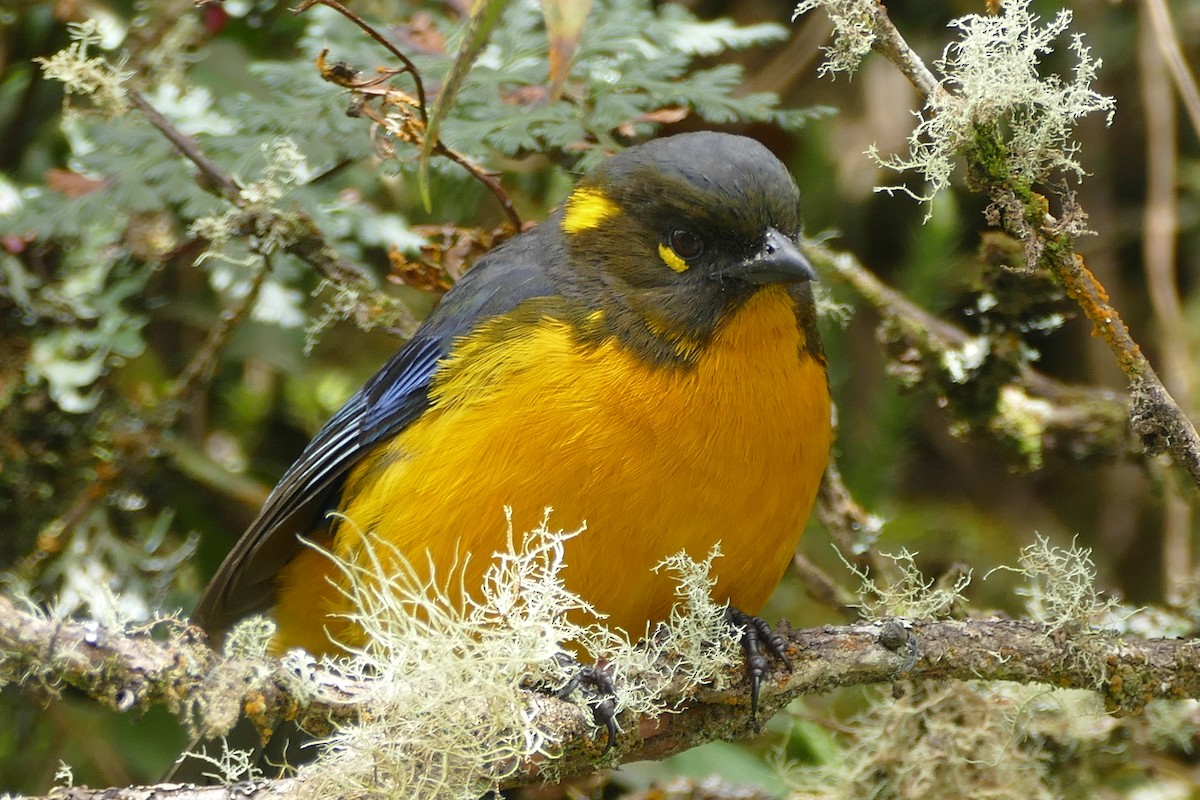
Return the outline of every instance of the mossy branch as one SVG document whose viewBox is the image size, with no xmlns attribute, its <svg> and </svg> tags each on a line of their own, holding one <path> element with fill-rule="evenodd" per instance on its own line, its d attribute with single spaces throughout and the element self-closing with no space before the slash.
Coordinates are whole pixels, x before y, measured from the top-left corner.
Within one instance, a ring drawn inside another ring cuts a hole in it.
<svg viewBox="0 0 1200 800">
<path fill-rule="evenodd" d="M 1083 231 L 1084 214 L 1068 196 L 1060 220 L 1051 215 L 1046 197 L 1033 190 L 1026 179 L 1008 169 L 1011 160 L 1002 143 L 998 150 L 991 131 L 982 125 L 973 142 L 963 143 L 960 154 L 968 158 L 971 184 L 992 199 L 992 221 L 1024 243 L 1028 267 L 1044 267 L 1080 307 L 1094 326 L 1094 333 L 1107 343 L 1129 382 L 1132 400 L 1129 416 L 1130 425 L 1149 455 L 1168 454 L 1200 487 L 1200 437 L 1192 423 L 1167 390 L 1108 297 L 1106 290 L 1087 268 L 1082 257 L 1075 252 L 1074 238 Z M 892 61 L 930 103 L 947 90 L 930 78 L 930 72 L 913 50 L 908 47 L 881 5 L 873 4 L 874 12 L 870 17 L 874 49 Z"/>
<path fill-rule="evenodd" d="M 197 168 L 196 184 L 230 203 L 230 209 L 221 219 L 224 235 L 254 241 L 265 262 L 254 275 L 249 291 L 220 317 L 201 348 L 162 398 L 151 428 L 138 437 L 130 439 L 129 450 L 117 464 L 102 463 L 97 465 L 98 480 L 88 485 L 68 507 L 68 511 L 47 530 L 37 551 L 24 561 L 34 565 L 102 499 L 132 463 L 142 462 L 148 453 L 161 447 L 164 434 L 172 429 L 190 400 L 207 386 L 217 355 L 237 328 L 248 318 L 269 270 L 268 260 L 276 247 L 304 261 L 331 284 L 359 297 L 371 297 L 371 302 L 359 301 L 373 313 L 390 321 L 396 332 L 409 336 L 418 323 L 406 306 L 384 294 L 375 292 L 369 275 L 340 255 L 310 216 L 298 208 L 282 209 L 271 203 L 253 202 L 233 178 L 203 152 L 193 138 L 182 132 L 139 92 L 129 90 L 126 94 L 133 107 Z"/>
<path fill-rule="evenodd" d="M 310 216 L 297 208 L 282 210 L 271 205 L 251 202 L 233 177 L 207 156 L 193 139 L 181 131 L 139 93 L 133 92 L 130 99 L 147 121 L 161 133 L 181 155 L 197 166 L 196 184 L 231 204 L 240 211 L 230 216 L 228 223 L 231 232 L 242 237 L 253 237 L 265 231 L 275 232 L 282 249 L 309 264 L 316 272 L 337 285 L 347 284 L 353 286 L 369 283 L 369 279 L 363 271 L 340 256 Z"/>
<path fill-rule="evenodd" d="M 879 338 L 893 359 L 892 372 L 903 384 L 926 386 L 946 400 L 946 406 L 956 422 L 1007 447 L 1024 468 L 1038 468 L 1044 453 L 1060 453 L 1078 461 L 1119 460 L 1136 456 L 1138 444 L 1128 433 L 1129 400 L 1108 389 L 1063 383 L 1031 368 L 1024 360 L 1006 358 L 1004 351 L 972 354 L 972 348 L 1002 347 L 933 315 L 879 279 L 850 254 L 810 242 L 805 251 L 822 272 L 840 280 L 863 298 L 881 317 Z"/>
<path fill-rule="evenodd" d="M 1195 640 L 1145 639 L 1082 627 L 1055 628 L 1034 622 L 992 619 L 960 621 L 892 621 L 802 630 L 784 629 L 795 670 L 789 674 L 777 668 L 764 688 L 760 713 L 765 720 L 797 697 L 845 686 L 892 683 L 898 680 L 998 680 L 1090 689 L 1102 693 L 1110 712 L 1135 713 L 1153 698 L 1200 698 L 1200 642 Z M 127 713 L 163 704 L 206 735 L 221 735 L 244 714 L 265 730 L 287 718 L 320 732 L 334 722 L 349 723 L 367 711 L 356 704 L 357 684 L 294 654 L 279 659 L 226 656 L 210 650 L 196 629 L 175 620 L 133 630 L 111 630 L 93 622 L 62 621 L 21 609 L 0 596 L 0 677 L 24 686 L 74 687 L 107 707 Z M 525 703 L 537 706 L 543 725 L 552 726 L 563 747 L 552 768 L 559 778 L 591 772 L 599 766 L 664 757 L 708 741 L 754 735 L 745 680 L 740 678 L 721 691 L 682 686 L 669 687 L 683 710 L 662 717 L 621 719 L 623 731 L 613 752 L 602 758 L 604 738 L 593 726 L 585 709 L 536 691 L 525 691 Z M 305 774 L 302 768 L 297 779 L 236 786 L 238 797 L 270 797 L 302 792 Z M 138 789 L 138 797 L 232 797 L 233 789 L 186 790 L 163 786 Z M 509 782 L 516 785 L 537 781 L 549 763 L 542 759 L 524 764 Z M 100 791 L 63 788 L 55 797 L 95 797 Z M 119 791 L 104 790 L 106 797 L 123 797 Z"/>
</svg>

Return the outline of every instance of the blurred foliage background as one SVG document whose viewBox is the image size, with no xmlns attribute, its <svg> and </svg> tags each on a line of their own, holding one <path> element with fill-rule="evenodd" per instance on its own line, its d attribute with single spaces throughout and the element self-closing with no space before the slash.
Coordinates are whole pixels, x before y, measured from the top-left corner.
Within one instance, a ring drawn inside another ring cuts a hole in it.
<svg viewBox="0 0 1200 800">
<path fill-rule="evenodd" d="M 368 75 L 396 61 L 345 19 L 320 6 L 297 15 L 274 0 L 131 2 L 120 0 L 7 1 L 0 11 L 0 558 L 7 588 L 63 610 L 123 620 L 188 608 L 282 471 L 324 420 L 378 367 L 471 260 L 510 232 L 503 208 L 482 183 L 448 158 L 432 158 L 428 211 L 417 188 L 415 147 L 380 130 L 315 64 L 321 50 Z M 823 236 L 930 312 L 978 335 L 1007 319 L 1044 372 L 1065 382 L 1125 390 L 1116 362 L 1067 299 L 995 268 L 995 251 L 1013 247 L 986 235 L 985 201 L 957 185 L 928 207 L 872 189 L 896 181 L 863 152 L 902 152 L 920 99 L 892 64 L 870 55 L 853 79 L 817 77 L 830 24 L 817 12 L 791 23 L 791 5 L 767 0 L 594 0 L 567 73 L 551 74 L 549 38 L 537 3 L 511 2 L 442 129 L 447 145 L 497 174 L 521 219 L 536 222 L 566 196 L 574 176 L 611 150 L 649 135 L 712 127 L 756 136 L 791 166 L 803 193 L 807 233 Z M 855 499 L 885 520 L 877 549 L 915 551 L 926 575 L 1011 564 L 1036 533 L 1092 548 L 1101 587 L 1135 604 L 1170 606 L 1187 618 L 1196 606 L 1194 490 L 1164 465 L 1129 456 L 1021 451 L 952 417 L 940 390 L 909 382 L 876 333 L 880 318 L 848 287 L 830 278 L 826 289 L 851 312 L 825 321 L 826 341 L 839 424 L 836 458 Z M 1103 63 L 1096 89 L 1117 99 L 1113 124 L 1094 114 L 1077 131 L 1086 178 L 1073 187 L 1095 233 L 1078 246 L 1185 410 L 1194 409 L 1200 293 L 1197 289 L 1197 132 L 1180 111 L 1143 3 L 1077 0 L 1074 25 Z M 116 785 L 155 780 L 186 738 L 166 714 L 128 720 L 71 697 L 32 697 L 9 686 L 0 696 L 0 792 L 45 792 L 64 761 L 81 784 Z M 717 744 L 661 764 L 624 768 L 616 784 L 634 787 L 677 774 L 708 775 L 780 790 L 781 778 L 763 755 L 778 749 L 805 763 L 833 760 L 840 720 L 864 707 L 863 693 L 815 699 L 752 744 Z M 365 0 L 352 5 L 417 63 L 432 98 L 451 64 L 468 8 L 458 0 L 394 3 Z M 128 98 L 64 96 L 64 83 L 45 77 L 40 62 L 80 41 L 67 24 L 93 20 L 69 77 L 102 88 L 118 73 L 224 172 L 255 192 L 251 208 L 234 209 Z M 986 10 L 978 3 L 913 0 L 888 5 L 896 24 L 927 62 L 941 56 L 951 18 Z M 836 621 L 789 577 L 766 614 L 806 625 Z M 1012 583 L 1001 574 L 967 589 L 973 607 L 1021 613 Z M 1175 2 L 1173 31 L 1193 58 L 1200 46 L 1200 4 Z M 852 587 L 824 532 L 814 522 L 802 546 L 809 558 Z M 1065 74 L 1073 67 L 1064 39 L 1046 61 L 1046 70 Z M 1192 741 L 1186 736 L 1170 745 L 1181 769 L 1190 770 Z M 1035 2 L 1034 10 L 1050 18 L 1059 6 Z M 388 84 L 413 92 L 401 75 Z"/>
</svg>

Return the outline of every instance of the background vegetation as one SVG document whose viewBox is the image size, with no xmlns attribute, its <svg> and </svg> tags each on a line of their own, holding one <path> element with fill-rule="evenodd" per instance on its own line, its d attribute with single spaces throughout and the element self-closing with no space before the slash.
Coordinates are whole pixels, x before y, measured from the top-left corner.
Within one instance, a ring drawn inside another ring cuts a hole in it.
<svg viewBox="0 0 1200 800">
<path fill-rule="evenodd" d="M 346 114 L 352 98 L 317 67 L 322 50 L 368 75 L 397 61 L 346 20 L 323 6 L 295 15 L 281 2 L 17 2 L 0 9 L 0 552 L 7 592 L 104 619 L 144 619 L 156 610 L 187 609 L 284 468 L 325 419 L 380 364 L 450 283 L 513 224 L 490 190 L 452 157 L 432 157 L 427 211 L 419 186 L 416 147 L 402 139 L 416 112 L 394 95 Z M 1131 605 L 1163 608 L 1155 633 L 1192 634 L 1197 614 L 1195 488 L 1163 460 L 1143 458 L 1120 413 L 1127 383 L 1110 351 L 1053 282 L 1019 269 L 1021 246 L 987 225 L 987 197 L 967 191 L 963 174 L 930 205 L 872 189 L 898 180 L 864 152 L 903 153 L 922 99 L 890 62 L 869 55 L 855 75 L 817 76 L 831 27 L 820 11 L 791 22 L 790 4 L 720 0 L 654 5 L 638 0 L 595 0 L 573 55 L 570 24 L 547 31 L 537 4 L 510 3 L 444 123 L 444 142 L 463 158 L 494 171 L 521 220 L 538 221 L 566 195 L 573 177 L 608 151 L 649 135 L 712 127 L 749 134 L 768 144 L 797 175 L 808 232 L 847 252 L 922 308 L 985 342 L 985 354 L 965 367 L 974 396 L 938 379 L 853 287 L 829 273 L 830 298 L 845 307 L 824 325 L 839 426 L 836 461 L 857 502 L 883 521 L 875 551 L 911 550 L 926 576 L 977 572 L 966 593 L 974 608 L 1026 613 L 1011 574 L 978 575 L 1008 563 L 1040 533 L 1053 543 L 1091 548 L 1101 588 Z M 1070 183 L 1094 233 L 1076 244 L 1185 412 L 1194 410 L 1199 316 L 1196 128 L 1182 107 L 1164 56 L 1175 36 L 1187 57 L 1200 43 L 1199 9 L 1179 2 L 1165 28 L 1153 25 L 1160 5 L 1079 1 L 1070 7 L 1101 67 L 1093 89 L 1116 100 L 1116 116 L 1086 115 L 1075 133 L 1085 177 Z M 1036 786 L 1009 785 L 1015 796 L 1127 796 L 1138 790 L 1190 792 L 1196 728 L 1184 703 L 1120 724 L 1080 697 L 970 694 L 937 687 L 896 702 L 849 690 L 798 705 L 756 743 L 711 745 L 664 763 L 623 768 L 608 793 L 683 774 L 802 793 L 805 778 L 783 779 L 766 756 L 775 751 L 806 765 L 864 764 L 862 753 L 887 754 L 862 774 L 907 774 L 905 763 L 947 757 L 911 746 L 944 736 L 967 743 L 963 722 L 1003 707 L 1022 717 L 1017 752 L 1037 764 Z M 128 720 L 65 692 L 61 699 L 9 686 L 0 695 L 0 792 L 46 792 L 62 761 L 91 786 L 153 782 L 186 739 L 166 713 Z M 1031 360 L 1046 376 L 1093 391 L 1064 401 L 1119 409 L 1081 433 L 1037 438 L 995 424 L 994 371 Z M 450 3 L 355 3 L 418 67 L 432 98 L 452 65 L 467 8 Z M 893 20 L 927 63 L 956 35 L 945 24 L 982 6 L 926 1 L 889 6 Z M 766 615 L 817 626 L 836 617 L 790 575 Z M 245 191 L 238 207 L 148 119 L 150 106 Z M 857 586 L 815 522 L 802 545 L 809 561 L 852 589 Z M 1042 68 L 1068 75 L 1076 62 L 1062 35 Z M 927 795 L 928 784 L 894 781 L 877 796 Z M 965 749 L 975 760 L 1015 763 L 1013 753 Z M 74 61 L 50 62 L 60 80 L 47 78 L 45 60 L 74 45 Z M 108 91 L 123 72 L 135 97 Z M 387 85 L 414 92 L 404 75 Z M 1033 5 L 1048 20 L 1058 6 Z"/>
</svg>

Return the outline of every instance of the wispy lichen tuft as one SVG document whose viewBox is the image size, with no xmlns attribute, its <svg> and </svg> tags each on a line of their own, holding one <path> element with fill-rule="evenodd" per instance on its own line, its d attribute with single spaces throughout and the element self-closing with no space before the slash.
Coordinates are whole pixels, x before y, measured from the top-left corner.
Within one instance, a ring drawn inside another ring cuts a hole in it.
<svg viewBox="0 0 1200 800">
<path fill-rule="evenodd" d="M 1014 702 L 989 686 L 964 682 L 921 685 L 902 697 L 876 694 L 869 710 L 850 725 L 848 732 L 854 739 L 836 762 L 819 768 L 786 766 L 790 800 L 857 800 L 861 798 L 912 798 L 935 797 L 1051 800 L 1059 796 L 1047 766 L 1035 749 L 1026 746 L 1025 725 L 1013 723 Z"/>
<path fill-rule="evenodd" d="M 1018 593 L 1026 597 L 1026 609 L 1030 617 L 1054 628 L 1107 623 L 1109 616 L 1120 606 L 1116 598 L 1107 598 L 1096 588 L 1096 569 L 1089 549 L 1080 547 L 1074 542 L 1066 549 L 1053 546 L 1046 537 L 1038 534 L 1034 543 L 1022 548 L 1019 560 L 1019 568 L 1002 567 L 997 569 L 1013 570 L 1025 578 L 1025 585 L 1017 589 Z"/>
<path fill-rule="evenodd" d="M 411 337 L 418 326 L 418 321 L 409 308 L 400 300 L 377 289 L 364 281 L 336 283 L 323 279 L 314 290 L 313 295 L 327 294 L 321 311 L 312 317 L 305 329 L 305 352 L 310 353 L 320 340 L 323 334 L 336 323 L 349 320 L 363 331 L 385 328 L 404 338 Z"/>
<path fill-rule="evenodd" d="M 80 23 L 67 23 L 72 44 L 48 58 L 34 59 L 42 65 L 44 75 L 49 79 L 61 81 L 68 96 L 88 97 L 96 110 L 109 116 L 118 116 L 129 109 L 124 83 L 134 74 L 113 65 L 104 57 L 92 55 L 90 50 L 101 45 L 102 39 L 97 22 L 90 19 Z"/>
<path fill-rule="evenodd" d="M 302 151 L 290 137 L 280 137 L 261 144 L 266 166 L 257 180 L 246 183 L 241 193 L 245 208 L 231 206 L 223 213 L 198 217 L 192 224 L 190 233 L 208 241 L 211 247 L 201 255 L 200 261 L 215 259 L 240 267 L 257 266 L 261 255 L 275 253 L 287 244 L 291 238 L 286 216 L 261 213 L 258 219 L 270 222 L 249 232 L 238 229 L 248 210 L 258 209 L 268 211 L 279 204 L 294 188 L 307 182 L 313 174 Z M 217 290 L 227 290 L 230 286 L 217 284 Z M 244 280 L 245 285 L 242 293 L 249 290 L 249 280 Z M 235 252 L 232 248 L 235 242 L 243 249 Z"/>
<path fill-rule="evenodd" d="M 970 572 L 957 575 L 952 584 L 946 585 L 932 578 L 926 579 L 915 563 L 915 555 L 903 547 L 898 554 L 880 554 L 881 558 L 892 560 L 897 569 L 898 579 L 886 581 L 873 579 L 869 572 L 843 560 L 848 569 L 862 582 L 859 592 L 861 614 L 865 620 L 876 620 L 894 617 L 917 619 L 932 619 L 947 616 L 956 605 L 966 602 L 962 593 L 971 582 Z"/>
<path fill-rule="evenodd" d="M 977 168 L 988 176 L 1003 176 L 1028 185 L 1059 172 L 1083 176 L 1072 131 L 1080 118 L 1095 111 L 1106 111 L 1110 122 L 1115 103 L 1090 88 L 1102 61 L 1093 59 L 1080 34 L 1072 34 L 1069 46 L 1077 59 L 1071 80 L 1055 75 L 1041 77 L 1038 68 L 1043 57 L 1054 50 L 1052 42 L 1067 30 L 1073 15 L 1064 9 L 1049 23 L 1040 27 L 1040 18 L 1030 12 L 1028 0 L 1006 2 L 998 16 L 973 14 L 952 21 L 949 26 L 961 30 L 961 39 L 948 45 L 937 65 L 945 90 L 930 96 L 909 139 L 910 151 L 907 157 L 883 158 L 873 147 L 870 153 L 880 165 L 899 171 L 919 171 L 927 187 L 919 193 L 904 185 L 879 187 L 878 191 L 900 191 L 927 202 L 948 184 L 957 158 L 968 153 Z"/>
<path fill-rule="evenodd" d="M 871 10 L 868 4 L 862 0 L 804 0 L 794 9 L 793 21 L 802 15 L 820 7 L 826 12 L 834 28 L 832 45 L 823 49 L 826 59 L 819 68 L 819 74 L 824 76 L 841 72 L 851 73 L 856 70 L 863 57 L 870 51 L 875 40 L 875 29 Z"/>
<path fill-rule="evenodd" d="M 207 778 L 231 785 L 244 781 L 256 781 L 264 778 L 264 771 L 257 766 L 257 754 L 252 750 L 231 748 L 227 740 L 223 738 L 220 741 L 220 751 L 214 756 L 205 748 L 187 753 L 188 758 L 203 762 L 210 768 L 200 773 Z"/>
<path fill-rule="evenodd" d="M 632 664 L 642 660 L 643 668 L 632 673 L 633 685 L 646 687 L 649 691 L 638 705 L 632 698 L 627 703 L 640 706 L 641 713 L 658 713 L 669 709 L 662 708 L 657 696 L 670 684 L 690 688 L 706 685 L 716 688 L 723 688 L 729 673 L 726 668 L 736 663 L 739 651 L 740 632 L 726 622 L 728 605 L 713 602 L 710 593 L 717 579 L 710 576 L 713 561 L 723 555 L 716 545 L 703 561 L 698 562 L 682 551 L 666 559 L 656 567 L 654 571 L 673 573 L 676 583 L 676 603 L 667 622 L 647 641 L 636 646 L 636 652 L 627 648 L 616 659 L 622 664 Z"/>
<path fill-rule="evenodd" d="M 697 564 L 681 555 L 667 561 L 667 567 L 681 574 L 680 606 L 672 616 L 670 630 L 643 648 L 599 624 L 599 614 L 563 584 L 564 544 L 580 532 L 552 531 L 543 526 L 517 539 L 510 530 L 507 551 L 495 554 L 477 593 L 462 591 L 460 574 L 431 575 L 430 569 L 411 563 L 391 545 L 367 533 L 353 562 L 335 559 L 349 587 L 344 591 L 356 609 L 348 616 L 365 633 L 363 646 L 350 648 L 351 657 L 335 666 L 350 677 L 361 678 L 371 694 L 360 702 L 373 713 L 358 724 L 342 727 L 322 742 L 322 754 L 314 764 L 301 770 L 300 777 L 316 796 L 375 797 L 475 798 L 499 785 L 530 758 L 552 759 L 559 744 L 549 726 L 541 724 L 546 705 L 526 690 L 532 687 L 558 688 L 566 684 L 577 667 L 560 655 L 574 649 L 602 659 L 613 671 L 618 711 L 657 712 L 665 710 L 657 691 L 682 675 L 697 682 L 712 681 L 733 660 L 714 657 L 725 650 L 735 651 L 720 607 L 707 600 L 709 566 L 716 554 Z M 653 660 L 664 655 L 675 657 L 665 668 Z"/>
<path fill-rule="evenodd" d="M 53 780 L 56 788 L 60 787 L 68 790 L 74 788 L 74 776 L 72 767 L 64 761 L 60 760 L 59 765 L 54 775 Z"/>
<path fill-rule="evenodd" d="M 253 659 L 262 659 L 268 656 L 271 641 L 277 629 L 276 623 L 267 617 L 260 615 L 254 615 L 238 622 L 226 635 L 222 650 L 225 657 L 237 657 Z"/>
</svg>

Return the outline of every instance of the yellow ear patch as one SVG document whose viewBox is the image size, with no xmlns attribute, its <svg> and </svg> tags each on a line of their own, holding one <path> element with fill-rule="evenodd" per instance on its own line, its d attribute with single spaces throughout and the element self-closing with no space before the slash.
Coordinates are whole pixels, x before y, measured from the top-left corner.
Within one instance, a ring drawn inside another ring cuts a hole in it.
<svg viewBox="0 0 1200 800">
<path fill-rule="evenodd" d="M 595 188 L 579 188 L 574 191 L 567 200 L 562 226 L 565 233 L 574 234 L 595 228 L 607 219 L 618 213 L 618 205 L 600 190 Z"/>
<path fill-rule="evenodd" d="M 683 259 L 666 245 L 659 243 L 658 250 L 660 256 L 666 265 L 676 272 L 681 273 L 687 270 L 689 266 Z"/>
</svg>

